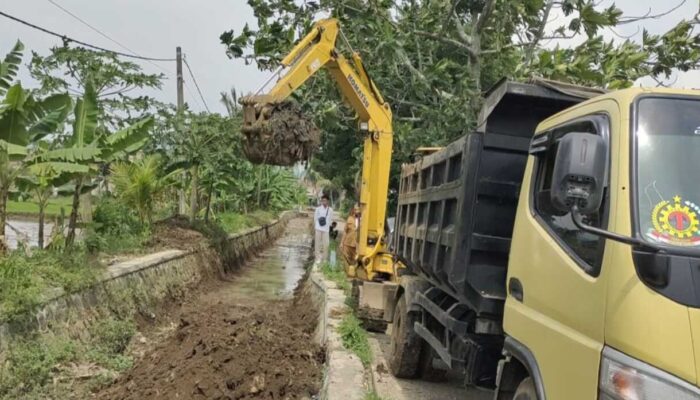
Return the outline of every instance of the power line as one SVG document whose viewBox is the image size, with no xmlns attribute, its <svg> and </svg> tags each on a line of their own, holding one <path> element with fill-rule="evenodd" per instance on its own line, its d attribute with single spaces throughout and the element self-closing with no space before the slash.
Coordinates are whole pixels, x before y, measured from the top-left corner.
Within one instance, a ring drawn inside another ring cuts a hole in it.
<svg viewBox="0 0 700 400">
<path fill-rule="evenodd" d="M 92 25 L 77 15 L 64 7 L 53 0 L 48 0 L 48 2 L 89 28 L 103 37 L 127 51 L 133 54 L 140 56 L 139 54 L 111 37 L 97 28 Z"/>
<path fill-rule="evenodd" d="M 150 61 L 175 61 L 175 58 L 162 58 L 146 57 L 133 54 L 125 53 L 108 49 L 77 40 L 67 36 L 52 31 L 8 14 L 0 10 L 0 15 L 9 19 L 45 33 L 59 38 L 66 42 L 70 42 L 74 43 L 97 50 L 106 52 L 125 57 Z"/>
<path fill-rule="evenodd" d="M 191 77 L 192 78 L 198 93 L 205 107 L 208 112 L 211 112 L 206 102 L 202 93 L 195 77 L 188 63 L 186 58 L 183 57 L 183 61 L 188 70 Z"/>
<path fill-rule="evenodd" d="M 59 4 L 52 0 L 47 0 L 52 4 L 73 18 L 105 38 L 131 53 L 129 54 L 111 50 L 80 41 L 57 33 L 30 23 L 21 19 L 0 11 L 0 15 L 43 32 L 60 38 L 65 41 L 71 42 L 98 50 L 107 52 L 122 56 L 143 60 L 170 75 L 174 75 L 174 72 L 165 68 L 160 65 L 152 61 L 176 61 L 175 57 L 171 59 L 146 57 L 142 56 L 125 45 L 114 39 L 108 35 Z M 201 97 L 205 108 L 210 112 L 199 87 L 188 64 L 187 67 Z M 185 88 L 193 100 L 201 107 L 202 105 L 198 98 L 194 95 L 193 91 L 185 81 Z"/>
<path fill-rule="evenodd" d="M 51 4 L 58 8 L 62 11 L 97 33 L 122 48 L 137 56 L 142 57 L 139 53 L 131 49 L 125 45 L 113 38 L 108 35 L 86 21 L 74 13 L 57 3 L 53 0 L 48 0 Z M 159 69 L 170 75 L 175 75 L 172 71 L 166 69 L 150 60 L 146 59 L 145 61 Z"/>
<path fill-rule="evenodd" d="M 202 107 L 202 103 L 201 102 L 194 93 L 190 86 L 188 85 L 186 81 L 183 80 L 185 90 L 188 94 L 194 101 L 199 107 Z"/>
</svg>

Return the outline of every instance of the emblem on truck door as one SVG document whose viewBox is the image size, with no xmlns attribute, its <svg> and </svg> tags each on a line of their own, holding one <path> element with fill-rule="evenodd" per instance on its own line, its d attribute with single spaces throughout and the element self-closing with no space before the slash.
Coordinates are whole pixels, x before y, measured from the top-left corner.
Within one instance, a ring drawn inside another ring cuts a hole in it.
<svg viewBox="0 0 700 400">
<path fill-rule="evenodd" d="M 663 200 L 654 207 L 651 217 L 652 217 L 653 229 L 649 234 L 652 239 L 662 242 L 676 245 L 693 246 L 700 246 L 700 221 L 697 219 L 700 214 L 700 207 L 694 203 L 689 201 L 685 201 L 679 196 L 675 196 L 672 201 Z"/>
</svg>

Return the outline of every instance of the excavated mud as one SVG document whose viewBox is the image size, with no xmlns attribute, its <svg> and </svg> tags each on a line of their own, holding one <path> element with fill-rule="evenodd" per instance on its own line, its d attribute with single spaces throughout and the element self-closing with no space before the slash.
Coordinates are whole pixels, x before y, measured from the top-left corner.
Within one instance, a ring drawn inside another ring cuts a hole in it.
<svg viewBox="0 0 700 400">
<path fill-rule="evenodd" d="M 145 355 L 130 372 L 121 378 L 98 398 L 107 400 L 130 399 L 310 399 L 320 391 L 324 351 L 312 341 L 316 317 L 308 299 L 294 302 L 270 302 L 263 307 L 230 306 L 223 302 L 204 309 L 192 309 L 182 314 L 177 329 L 172 336 Z"/>
<path fill-rule="evenodd" d="M 298 105 L 292 102 L 287 101 L 278 103 L 270 103 L 263 105 L 255 105 L 259 119 L 254 125 L 245 125 L 242 129 L 245 138 L 244 145 L 244 153 L 251 162 L 259 164 L 268 164 L 284 166 L 290 166 L 302 161 L 308 161 L 320 145 L 320 131 L 311 120 L 304 116 Z"/>
<path fill-rule="evenodd" d="M 292 281 L 304 282 L 304 267 L 310 255 L 309 219 L 295 219 L 290 221 L 284 235 L 271 247 L 250 263 L 233 282 L 215 282 L 199 296 L 187 301 L 174 315 L 176 326 L 172 333 L 159 340 L 136 361 L 134 367 L 119 378 L 114 384 L 97 394 L 96 398 L 104 400 L 169 399 L 239 399 L 248 400 L 315 399 L 320 391 L 325 353 L 313 338 L 319 314 L 307 293 L 301 290 L 291 291 L 288 284 Z M 265 286 L 256 286 L 260 281 L 266 281 Z"/>
</svg>

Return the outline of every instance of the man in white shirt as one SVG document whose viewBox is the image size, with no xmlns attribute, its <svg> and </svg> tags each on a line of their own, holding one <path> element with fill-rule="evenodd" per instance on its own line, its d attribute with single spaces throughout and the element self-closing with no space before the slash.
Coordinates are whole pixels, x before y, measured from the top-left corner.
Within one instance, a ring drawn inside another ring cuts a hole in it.
<svg viewBox="0 0 700 400">
<path fill-rule="evenodd" d="M 329 238 L 329 229 L 333 219 L 333 211 L 328 204 L 328 197 L 324 194 L 321 198 L 321 204 L 315 210 L 314 216 L 315 234 L 315 262 L 324 262 L 328 260 Z"/>
</svg>

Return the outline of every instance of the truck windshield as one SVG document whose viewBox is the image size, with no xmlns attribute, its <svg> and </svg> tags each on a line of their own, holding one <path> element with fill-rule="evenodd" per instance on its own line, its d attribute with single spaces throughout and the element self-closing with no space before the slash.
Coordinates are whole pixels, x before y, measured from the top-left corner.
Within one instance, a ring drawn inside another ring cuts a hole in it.
<svg viewBox="0 0 700 400">
<path fill-rule="evenodd" d="M 638 184 L 637 192 L 639 215 L 638 225 L 641 233 L 646 240 L 664 246 L 700 247 L 700 98 L 652 98 L 642 98 L 638 103 L 636 131 Z"/>
</svg>

